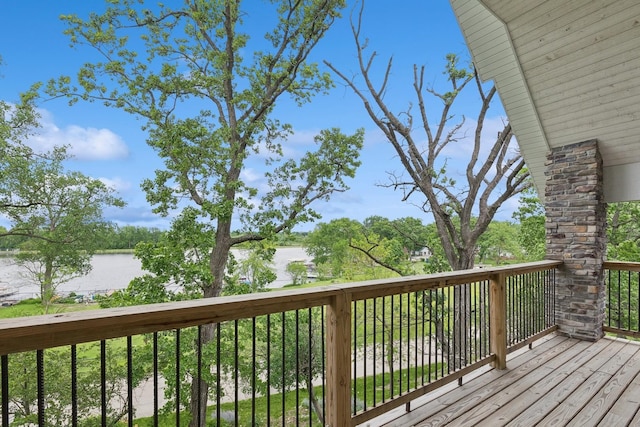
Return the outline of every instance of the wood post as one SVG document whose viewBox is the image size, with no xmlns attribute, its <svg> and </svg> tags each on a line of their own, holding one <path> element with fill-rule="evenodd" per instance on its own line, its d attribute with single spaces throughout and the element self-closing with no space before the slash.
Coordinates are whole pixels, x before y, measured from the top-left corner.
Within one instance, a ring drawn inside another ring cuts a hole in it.
<svg viewBox="0 0 640 427">
<path fill-rule="evenodd" d="M 502 370 L 506 368 L 507 343 L 506 326 L 506 277 L 504 273 L 499 273 L 491 276 L 490 281 L 490 349 L 491 353 L 495 354 L 496 358 L 492 365 L 494 368 Z"/>
<path fill-rule="evenodd" d="M 345 292 L 332 297 L 327 309 L 327 329 L 326 346 L 327 350 L 326 383 L 326 395 L 325 399 L 326 417 L 325 424 L 329 427 L 346 427 L 351 425 L 351 341 L 351 297 Z"/>
</svg>

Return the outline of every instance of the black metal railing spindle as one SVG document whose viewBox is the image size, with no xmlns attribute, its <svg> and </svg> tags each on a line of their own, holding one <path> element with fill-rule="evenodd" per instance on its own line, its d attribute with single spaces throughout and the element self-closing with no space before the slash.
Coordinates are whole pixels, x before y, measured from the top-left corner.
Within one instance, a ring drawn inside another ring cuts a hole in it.
<svg viewBox="0 0 640 427">
<path fill-rule="evenodd" d="M 159 355 L 158 348 L 158 332 L 154 332 L 152 337 L 153 357 L 153 405 L 154 409 L 153 418 L 153 423 L 154 427 L 159 427 L 159 365 L 158 359 Z"/>
<path fill-rule="evenodd" d="M 180 390 L 181 368 L 180 363 L 181 357 L 181 347 L 180 345 L 181 329 L 176 329 L 175 332 L 175 382 L 176 386 L 175 395 L 175 415 L 176 427 L 180 427 L 180 401 L 181 395 Z"/>
<path fill-rule="evenodd" d="M 44 369 L 45 371 L 44 362 L 44 350 L 37 350 L 36 353 L 37 375 L 37 396 L 38 418 L 38 423 L 39 427 L 45 427 L 45 398 L 44 394 L 45 392 L 44 388 L 45 386 Z"/>
<path fill-rule="evenodd" d="M 221 347 L 221 343 L 222 327 L 220 321 L 216 325 L 216 361 L 215 359 L 216 367 L 216 425 L 221 425 L 221 403 L 222 389 L 221 385 L 222 381 L 222 370 L 221 353 L 222 355 Z"/>
<path fill-rule="evenodd" d="M 636 311 L 635 312 L 637 317 L 636 328 L 635 330 L 640 331 L 640 275 L 637 271 L 635 274 L 636 279 L 635 290 L 636 307 Z"/>
<path fill-rule="evenodd" d="M 355 387 L 357 379 L 358 372 L 357 371 L 357 358 L 354 357 L 351 372 L 352 377 L 351 379 L 352 383 L 351 410 L 352 414 L 355 414 L 356 410 L 357 393 L 357 389 Z M 358 302 L 354 300 L 352 307 L 352 311 L 355 315 L 352 316 L 352 348 L 354 349 L 358 348 L 357 341 L 357 321 L 358 315 L 356 314 L 358 309 Z M 366 312 L 362 315 L 365 319 L 366 324 Z"/>
<path fill-rule="evenodd" d="M 72 345 L 70 349 L 71 367 L 71 417 L 72 427 L 76 427 L 78 424 L 78 393 L 77 386 L 78 388 L 77 379 L 77 350 L 76 345 Z"/>
<path fill-rule="evenodd" d="M 395 382 L 395 368 L 393 351 L 391 349 L 389 352 L 390 364 L 389 368 L 390 372 L 390 398 L 395 397 L 395 388 L 394 390 Z M 394 336 L 393 331 L 395 330 L 394 321 L 394 296 L 393 293 L 390 297 L 390 324 L 389 345 L 392 346 L 394 345 Z"/>
<path fill-rule="evenodd" d="M 267 371 L 266 376 L 266 384 L 267 416 L 267 426 L 271 426 L 271 315 L 267 315 L 266 320 L 266 345 L 267 349 L 266 360 Z"/>
<path fill-rule="evenodd" d="M 418 385 L 418 345 L 419 337 L 418 327 L 419 325 L 418 316 L 419 310 L 418 301 L 419 297 L 417 291 L 414 295 L 414 310 L 416 318 L 414 324 L 414 334 L 415 340 L 414 344 L 415 348 L 414 357 L 414 389 L 417 389 Z M 422 339 L 424 339 L 424 334 L 422 334 Z M 421 342 L 424 343 L 424 341 Z"/>
<path fill-rule="evenodd" d="M 285 380 L 286 364 L 286 324 L 285 326 L 286 320 L 285 312 L 282 312 L 281 315 L 281 354 L 281 388 L 281 413 L 282 427 L 285 427 L 286 423 L 286 401 L 285 396 L 286 390 L 285 386 L 286 382 Z"/>
<path fill-rule="evenodd" d="M 325 357 L 322 357 L 322 367 L 321 371 L 322 379 L 322 396 L 323 400 L 322 402 L 323 420 L 326 420 L 326 389 L 326 370 Z M 326 341 L 325 339 L 326 337 L 325 325 L 326 319 L 325 312 L 325 308 L 323 305 L 320 309 L 321 313 L 321 340 L 322 356 L 326 355 L 326 349 L 325 345 Z"/>
<path fill-rule="evenodd" d="M 0 358 L 1 380 L 1 392 L 2 421 L 2 427 L 9 427 L 9 359 L 8 355 L 2 355 Z"/>
<path fill-rule="evenodd" d="M 367 306 L 367 301 L 366 298 L 363 302 L 363 311 L 364 315 L 363 330 L 363 341 L 364 357 L 365 363 L 363 363 L 363 403 L 363 410 L 367 410 L 367 403 L 368 399 L 367 392 L 368 381 L 367 370 L 367 366 L 366 359 L 368 358 L 367 335 L 367 326 L 368 320 L 366 317 L 368 313 Z"/>
<path fill-rule="evenodd" d="M 202 394 L 202 353 L 202 339 L 203 329 L 202 325 L 198 325 L 197 330 L 196 355 L 197 359 L 196 361 L 197 389 L 198 397 Z M 202 425 L 202 399 L 198 398 L 197 405 L 196 404 L 197 410 L 196 418 L 198 426 Z"/>
<path fill-rule="evenodd" d="M 100 343 L 100 364 L 101 386 L 101 426 L 106 427 L 107 425 L 107 400 L 106 377 L 106 341 L 102 340 Z"/>
<path fill-rule="evenodd" d="M 386 331 L 384 323 L 386 318 L 386 297 L 382 297 L 382 307 L 381 326 L 382 330 L 381 343 L 382 370 L 382 391 L 381 402 L 386 402 L 385 389 L 386 391 L 385 383 L 386 359 L 385 349 Z"/>
<path fill-rule="evenodd" d="M 373 374 L 372 384 L 373 390 L 373 401 L 372 406 L 375 407 L 378 401 L 377 396 L 377 367 L 378 361 L 377 356 L 378 352 L 377 343 L 377 321 L 375 313 L 377 313 L 377 298 L 374 298 L 372 302 L 372 313 L 374 313 L 372 321 L 372 328 L 373 350 L 372 374 Z"/>
<path fill-rule="evenodd" d="M 314 371 L 313 366 L 313 359 L 315 348 L 316 348 L 313 335 L 313 321 L 312 308 L 308 308 L 307 312 L 308 320 L 308 340 L 307 345 L 309 349 L 308 355 L 307 366 L 309 378 L 307 380 L 311 382 L 310 386 L 313 393 L 313 375 Z M 312 397 L 309 393 L 308 398 L 308 415 L 309 427 L 313 426 L 313 406 Z"/>
<path fill-rule="evenodd" d="M 295 406 L 296 416 L 296 426 L 299 427 L 300 414 L 299 410 L 300 406 L 299 382 L 300 376 L 300 352 L 299 329 L 300 325 L 299 320 L 299 310 L 295 310 L 295 346 L 296 350 L 295 357 L 296 362 L 295 373 L 295 381 L 296 385 L 295 394 L 295 400 L 296 404 Z"/>
<path fill-rule="evenodd" d="M 251 389 L 251 425 L 256 425 L 256 401 L 257 393 L 256 395 L 257 381 L 256 383 L 257 375 L 256 365 L 257 349 L 257 321 L 256 317 L 252 317 L 252 345 L 251 349 L 252 359 Z"/>
<path fill-rule="evenodd" d="M 239 426 L 239 404 L 240 398 L 239 394 L 240 390 L 239 385 L 239 326 L 237 318 L 234 322 L 234 369 L 233 373 L 234 385 L 234 424 Z"/>
<path fill-rule="evenodd" d="M 132 345 L 132 337 L 127 335 L 127 347 L 126 349 L 127 357 L 127 413 L 128 427 L 133 427 L 134 423 L 133 395 L 133 368 Z"/>
</svg>

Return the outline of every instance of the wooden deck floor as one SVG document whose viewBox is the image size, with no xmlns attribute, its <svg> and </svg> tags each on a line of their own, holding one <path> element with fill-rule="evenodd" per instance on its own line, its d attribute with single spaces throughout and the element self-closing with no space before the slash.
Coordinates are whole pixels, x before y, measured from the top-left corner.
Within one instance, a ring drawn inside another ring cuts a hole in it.
<svg viewBox="0 0 640 427">
<path fill-rule="evenodd" d="M 412 402 L 413 411 L 394 415 L 388 413 L 387 420 L 368 423 L 372 426 L 398 427 L 413 426 L 556 426 L 599 426 L 614 427 L 632 425 L 640 427 L 640 344 L 626 340 L 605 338 L 593 343 L 552 335 L 533 344 L 533 349 L 521 351 L 508 360 L 508 367 L 505 371 L 487 370 L 471 379 L 467 378 L 462 386 L 452 384 L 436 394 L 426 395 L 418 402 Z M 389 421 L 389 414 L 398 417 Z"/>
</svg>

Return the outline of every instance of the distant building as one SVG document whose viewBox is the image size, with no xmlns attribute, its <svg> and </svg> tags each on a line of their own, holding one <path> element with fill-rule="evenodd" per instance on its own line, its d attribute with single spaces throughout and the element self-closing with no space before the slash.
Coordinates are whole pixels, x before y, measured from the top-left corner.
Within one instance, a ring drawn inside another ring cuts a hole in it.
<svg viewBox="0 0 640 427">
<path fill-rule="evenodd" d="M 427 261 L 432 255 L 431 251 L 426 247 L 424 247 L 419 250 L 413 252 L 411 256 L 413 261 L 414 260 L 420 260 Z"/>
</svg>

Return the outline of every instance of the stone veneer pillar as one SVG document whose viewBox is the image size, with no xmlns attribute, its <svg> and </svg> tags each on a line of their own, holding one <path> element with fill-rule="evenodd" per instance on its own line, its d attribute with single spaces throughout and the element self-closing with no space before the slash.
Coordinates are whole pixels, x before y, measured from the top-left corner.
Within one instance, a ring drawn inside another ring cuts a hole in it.
<svg viewBox="0 0 640 427">
<path fill-rule="evenodd" d="M 547 259 L 560 260 L 565 262 L 556 275 L 556 320 L 561 334 L 582 339 L 595 341 L 603 336 L 602 326 L 605 312 L 605 291 L 603 267 L 606 251 L 606 204 L 604 203 L 602 179 L 603 171 L 602 161 L 596 139 L 554 149 L 547 155 L 546 170 L 546 187 L 545 191 Z"/>
</svg>

